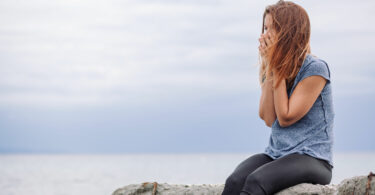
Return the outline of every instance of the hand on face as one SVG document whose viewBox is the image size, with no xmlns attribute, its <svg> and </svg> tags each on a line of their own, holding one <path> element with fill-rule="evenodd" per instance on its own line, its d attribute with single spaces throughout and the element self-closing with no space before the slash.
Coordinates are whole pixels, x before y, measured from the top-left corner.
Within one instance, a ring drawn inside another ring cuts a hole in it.
<svg viewBox="0 0 375 195">
<path fill-rule="evenodd" d="M 259 40 L 260 44 L 258 48 L 262 58 L 264 58 L 266 55 L 269 48 L 273 43 L 274 42 L 273 37 L 271 33 L 267 32 L 268 33 L 261 34 L 261 37 L 257 40 Z"/>
</svg>

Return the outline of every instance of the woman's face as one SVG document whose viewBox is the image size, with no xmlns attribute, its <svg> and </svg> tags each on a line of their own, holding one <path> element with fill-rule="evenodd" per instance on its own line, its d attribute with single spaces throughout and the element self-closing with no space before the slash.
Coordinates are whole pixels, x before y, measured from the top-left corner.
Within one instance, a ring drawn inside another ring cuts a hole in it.
<svg viewBox="0 0 375 195">
<path fill-rule="evenodd" d="M 266 14 L 264 20 L 264 24 L 263 35 L 262 33 L 259 39 L 260 44 L 258 48 L 261 56 L 264 57 L 267 53 L 268 48 L 273 45 L 274 41 L 274 31 L 272 27 L 272 18 L 270 14 Z"/>
<path fill-rule="evenodd" d="M 272 23 L 272 18 L 270 14 L 266 14 L 264 24 L 264 34 L 273 34 Z"/>
</svg>

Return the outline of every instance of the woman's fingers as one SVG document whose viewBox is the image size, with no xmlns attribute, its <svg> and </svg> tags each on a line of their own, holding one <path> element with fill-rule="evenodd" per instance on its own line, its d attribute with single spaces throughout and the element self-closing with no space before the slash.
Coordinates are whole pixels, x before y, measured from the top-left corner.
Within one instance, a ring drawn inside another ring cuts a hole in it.
<svg viewBox="0 0 375 195">
<path fill-rule="evenodd" d="M 273 41 L 270 34 L 266 34 L 265 41 L 267 45 L 268 46 L 272 44 L 273 42 Z"/>
<path fill-rule="evenodd" d="M 267 45 L 268 47 L 268 43 L 266 41 L 266 35 L 264 34 L 261 35 L 262 41 L 266 47 Z"/>
<path fill-rule="evenodd" d="M 264 47 L 261 45 L 260 44 L 258 48 L 260 53 L 263 57 L 265 50 L 264 52 Z"/>
<path fill-rule="evenodd" d="M 266 55 L 265 54 L 265 49 L 266 47 L 263 36 L 262 36 L 257 40 L 259 40 L 259 44 L 260 43 L 258 48 L 261 55 L 262 56 Z"/>
<path fill-rule="evenodd" d="M 270 33 L 264 33 L 266 34 L 261 34 L 260 38 L 258 39 L 260 44 L 258 48 L 262 56 L 264 56 L 267 52 L 268 47 L 273 43 L 272 35 L 268 34 Z"/>
<path fill-rule="evenodd" d="M 258 39 L 259 43 L 260 43 L 258 47 L 260 55 L 262 56 L 262 58 L 266 56 L 269 48 L 274 42 L 274 34 L 270 32 L 269 33 L 261 34 L 260 38 Z"/>
<path fill-rule="evenodd" d="M 260 44 L 263 44 L 264 47 L 268 47 L 273 44 L 273 36 L 271 34 L 267 33 L 266 34 L 262 34 L 260 38 L 259 39 Z"/>
<path fill-rule="evenodd" d="M 260 45 L 261 43 L 262 47 L 266 47 L 267 45 L 264 38 L 263 39 L 263 35 L 260 39 Z"/>
</svg>

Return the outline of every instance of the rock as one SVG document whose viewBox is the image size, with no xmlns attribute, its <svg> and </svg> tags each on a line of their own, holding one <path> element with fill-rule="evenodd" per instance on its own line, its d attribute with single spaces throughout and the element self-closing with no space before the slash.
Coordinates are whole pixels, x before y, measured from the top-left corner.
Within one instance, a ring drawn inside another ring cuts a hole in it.
<svg viewBox="0 0 375 195">
<path fill-rule="evenodd" d="M 224 184 L 220 184 L 216 185 L 212 184 L 194 185 L 170 184 L 165 183 L 161 183 L 152 182 L 154 183 L 146 182 L 141 184 L 131 184 L 119 189 L 115 191 L 112 195 L 156 195 L 154 194 L 163 195 L 179 195 L 177 194 L 186 195 L 220 195 L 224 188 Z"/>
<path fill-rule="evenodd" d="M 367 176 L 359 176 L 353 177 L 349 179 L 345 179 L 339 184 L 337 188 L 338 190 L 338 194 L 343 195 L 363 195 L 375 195 L 375 174 L 371 173 Z"/>
<path fill-rule="evenodd" d="M 285 189 L 275 194 L 278 195 L 335 195 L 336 190 L 336 186 L 332 184 L 328 185 L 323 185 L 306 183 L 302 183 Z"/>
<path fill-rule="evenodd" d="M 354 195 L 375 195 L 375 174 L 371 173 L 367 176 L 358 176 L 343 180 L 340 184 L 336 185 L 332 184 L 326 185 L 303 183 L 287 188 L 275 194 L 278 195 Z M 224 188 L 224 184 L 211 184 L 193 185 L 173 184 L 152 182 L 145 182 L 141 184 L 131 184 L 118 189 L 111 194 L 114 195 L 180 195 L 221 195 Z"/>
</svg>

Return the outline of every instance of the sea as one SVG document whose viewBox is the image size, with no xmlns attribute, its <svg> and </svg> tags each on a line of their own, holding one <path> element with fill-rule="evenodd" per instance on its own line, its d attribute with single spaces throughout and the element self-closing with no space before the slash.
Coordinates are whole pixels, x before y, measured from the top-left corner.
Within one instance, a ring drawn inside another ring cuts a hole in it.
<svg viewBox="0 0 375 195">
<path fill-rule="evenodd" d="M 0 154 L 0 195 L 17 195 L 21 194 L 34 195 L 110 195 L 117 189 L 129 184 L 137 184 L 145 182 L 153 182 L 175 184 L 224 184 L 225 180 L 238 164 L 255 153 L 200 153 L 198 154 L 109 154 L 103 155 L 61 154 Z M 334 153 L 333 158 L 334 166 L 331 184 L 339 184 L 343 179 L 361 175 L 368 175 L 371 171 L 375 174 L 375 153 L 362 153 L 355 152 L 351 153 Z"/>
</svg>

